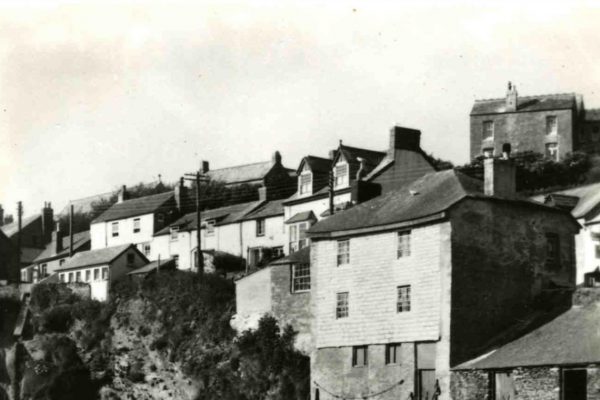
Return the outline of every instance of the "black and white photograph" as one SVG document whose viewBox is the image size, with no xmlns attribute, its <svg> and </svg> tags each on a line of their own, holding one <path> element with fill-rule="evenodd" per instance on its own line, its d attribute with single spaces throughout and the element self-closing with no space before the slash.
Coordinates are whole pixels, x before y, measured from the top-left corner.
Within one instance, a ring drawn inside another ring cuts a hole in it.
<svg viewBox="0 0 600 400">
<path fill-rule="evenodd" d="M 337 0 L 328 2 L 309 0 L 198 0 L 0 0 L 0 400 L 600 400 L 600 1 Z"/>
</svg>

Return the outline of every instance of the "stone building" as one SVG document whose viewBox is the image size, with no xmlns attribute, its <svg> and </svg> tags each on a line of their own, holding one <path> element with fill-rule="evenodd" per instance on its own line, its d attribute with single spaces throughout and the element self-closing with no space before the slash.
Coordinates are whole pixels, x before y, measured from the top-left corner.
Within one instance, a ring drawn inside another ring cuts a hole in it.
<svg viewBox="0 0 600 400">
<path fill-rule="evenodd" d="M 430 173 L 404 187 L 320 221 L 308 231 L 311 241 L 311 301 L 315 350 L 311 356 L 312 399 L 355 398 L 410 399 L 450 398 L 451 368 L 486 352 L 488 339 L 518 322 L 520 318 L 541 304 L 548 306 L 553 302 L 567 307 L 575 281 L 574 236 L 580 227 L 568 212 L 541 204 L 515 198 L 515 168 L 512 160 L 490 159 L 485 162 L 485 183 L 452 170 Z"/>
<path fill-rule="evenodd" d="M 509 83 L 505 98 L 482 100 L 476 100 L 470 114 L 470 155 L 472 159 L 482 155 L 490 156 L 501 154 L 503 143 L 511 143 L 513 152 L 522 152 L 531 151 L 544 154 L 549 158 L 559 160 L 572 151 L 600 152 L 600 110 L 585 110 L 582 96 L 574 93 L 527 96 L 519 97 L 516 86 Z"/>
</svg>

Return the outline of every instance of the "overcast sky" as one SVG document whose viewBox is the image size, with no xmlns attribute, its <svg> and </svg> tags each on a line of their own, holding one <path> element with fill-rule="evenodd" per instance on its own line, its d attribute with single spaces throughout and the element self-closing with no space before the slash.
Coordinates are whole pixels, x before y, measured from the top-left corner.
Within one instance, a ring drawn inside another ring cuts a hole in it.
<svg viewBox="0 0 600 400">
<path fill-rule="evenodd" d="M 468 115 L 474 99 L 503 97 L 509 80 L 516 83 L 520 95 L 568 92 L 582 93 L 587 106 L 600 107 L 600 8 L 589 3 L 539 3 L 527 7 L 526 2 L 456 3 L 452 5 L 384 2 L 339 2 L 326 6 L 313 2 L 180 3 L 140 2 L 67 2 L 0 2 L 0 202 L 8 213 L 14 213 L 17 200 L 23 200 L 26 214 L 36 213 L 47 200 L 61 209 L 69 200 L 109 191 L 120 185 L 154 181 L 159 173 L 168 182 L 197 168 L 199 159 L 208 159 L 212 168 L 268 160 L 275 149 L 282 153 L 284 164 L 294 169 L 305 154 L 324 156 L 341 140 L 350 145 L 382 150 L 387 147 L 389 129 L 395 124 L 421 129 L 425 151 L 460 164 L 468 161 Z"/>
</svg>

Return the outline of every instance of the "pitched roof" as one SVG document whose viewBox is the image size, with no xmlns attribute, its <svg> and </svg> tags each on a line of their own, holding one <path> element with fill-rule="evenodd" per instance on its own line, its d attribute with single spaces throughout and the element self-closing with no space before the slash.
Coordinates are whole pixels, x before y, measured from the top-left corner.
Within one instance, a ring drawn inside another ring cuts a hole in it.
<svg viewBox="0 0 600 400">
<path fill-rule="evenodd" d="M 87 197 L 69 201 L 69 203 L 60 211 L 59 216 L 68 216 L 70 212 L 70 206 L 73 205 L 74 213 L 88 213 L 93 210 L 92 205 L 93 203 L 101 201 L 103 199 L 108 199 L 112 196 L 114 192 L 108 192 L 91 196 L 87 196 Z"/>
<path fill-rule="evenodd" d="M 267 201 L 265 202 L 241 218 L 241 220 L 250 220 L 262 218 L 266 218 L 285 214 L 284 213 L 283 203 L 286 199 L 279 199 L 281 200 Z"/>
<path fill-rule="evenodd" d="M 385 157 L 387 153 L 385 152 L 376 151 L 348 146 L 341 144 L 336 159 L 339 157 L 339 154 L 343 155 L 346 160 L 349 164 L 360 164 L 359 158 L 364 160 L 365 162 L 366 173 L 368 173 L 377 167 L 377 166 Z"/>
<path fill-rule="evenodd" d="M 460 365 L 455 369 L 491 369 L 527 366 L 554 366 L 559 365 L 596 363 L 600 362 L 600 331 L 599 327 L 600 315 L 600 303 L 594 303 L 586 306 L 575 306 L 548 323 L 517 339 L 483 356 Z"/>
<path fill-rule="evenodd" d="M 310 245 L 297 251 L 292 253 L 285 257 L 276 260 L 270 263 L 269 266 L 274 265 L 294 264 L 298 263 L 305 264 L 310 264 Z"/>
<path fill-rule="evenodd" d="M 532 200 L 543 203 L 548 195 L 557 194 L 571 196 L 579 198 L 576 206 L 571 210 L 571 214 L 576 218 L 582 218 L 599 206 L 600 206 L 600 182 L 590 184 L 554 192 L 550 194 L 542 194 L 531 197 Z"/>
<path fill-rule="evenodd" d="M 310 155 L 303 157 L 303 162 L 308 164 L 312 172 L 323 173 L 328 174 L 331 169 L 333 160 L 326 158 L 319 157 Z M 299 166 L 299 169 L 302 164 Z"/>
<path fill-rule="evenodd" d="M 519 96 L 517 104 L 517 112 L 539 111 L 548 110 L 569 109 L 576 108 L 578 95 L 574 93 L 568 93 L 564 94 L 554 94 L 530 96 Z M 499 98 L 497 99 L 476 100 L 472 108 L 470 115 L 506 113 L 506 98 Z"/>
<path fill-rule="evenodd" d="M 467 176 L 455 170 L 448 170 L 426 174 L 421 178 L 401 188 L 374 199 L 358 205 L 321 221 L 309 229 L 308 234 L 314 234 L 386 225 L 421 218 L 442 212 L 471 193 L 481 194 L 482 188 L 482 182 Z"/>
<path fill-rule="evenodd" d="M 261 162 L 236 166 L 224 168 L 208 171 L 207 174 L 212 180 L 224 182 L 228 184 L 239 184 L 263 179 L 268 172 L 270 171 L 274 164 L 270 161 L 264 161 L 266 162 Z"/>
<path fill-rule="evenodd" d="M 137 275 L 146 274 L 151 272 L 157 269 L 158 267 L 163 268 L 175 268 L 175 263 L 173 258 L 169 258 L 165 260 L 160 260 L 160 265 L 159 264 L 159 260 L 152 261 L 147 264 L 128 273 L 128 275 Z"/>
<path fill-rule="evenodd" d="M 40 254 L 36 257 L 35 262 L 40 262 L 46 259 L 69 254 L 70 241 L 70 237 L 68 235 L 62 238 L 62 248 L 63 250 L 58 253 L 56 251 L 56 246 L 55 241 L 51 241 Z M 73 246 L 75 252 L 80 248 L 90 243 L 90 231 L 85 231 L 83 232 L 75 233 L 73 236 Z"/>
<path fill-rule="evenodd" d="M 316 221 L 317 219 L 313 211 L 309 210 L 308 211 L 300 212 L 296 214 L 287 220 L 286 219 L 285 224 L 289 224 L 293 223 L 306 221 L 310 220 L 314 220 Z"/>
<path fill-rule="evenodd" d="M 201 222 L 203 223 L 209 220 L 215 220 L 218 222 L 222 222 L 226 220 L 230 221 L 233 218 L 239 218 L 241 213 L 243 217 L 245 211 L 256 206 L 259 202 L 251 202 L 243 203 L 212 209 L 201 211 Z M 171 226 L 179 226 L 180 231 L 192 231 L 197 229 L 197 222 L 196 211 L 183 216 L 166 227 L 157 232 L 154 236 L 159 236 L 169 234 Z M 230 216 L 234 216 L 231 218 L 227 218 Z"/>
<path fill-rule="evenodd" d="M 158 210 L 174 197 L 174 191 L 170 191 L 168 192 L 126 200 L 120 203 L 116 203 L 94 220 L 92 223 L 111 221 L 141 215 L 153 213 Z"/>
<path fill-rule="evenodd" d="M 600 121 L 600 109 L 586 109 L 585 112 L 585 120 L 588 121 Z"/>
<path fill-rule="evenodd" d="M 34 261 L 39 255 L 39 254 L 44 250 L 40 248 L 28 247 L 23 247 L 21 250 L 21 257 L 20 262 L 23 264 L 30 264 L 34 262 Z"/>
<path fill-rule="evenodd" d="M 5 225 L 0 228 L 5 235 L 10 238 L 14 236 L 18 231 L 18 221 L 15 220 L 15 222 Z M 38 218 L 42 218 L 40 214 L 24 217 L 23 217 L 21 222 L 22 230 L 30 224 L 35 222 Z"/>
<path fill-rule="evenodd" d="M 73 257 L 68 260 L 61 266 L 55 270 L 59 271 L 94 265 L 107 264 L 111 262 L 132 246 L 135 250 L 135 246 L 131 244 L 125 244 L 123 245 L 99 249 L 76 253 Z"/>
</svg>

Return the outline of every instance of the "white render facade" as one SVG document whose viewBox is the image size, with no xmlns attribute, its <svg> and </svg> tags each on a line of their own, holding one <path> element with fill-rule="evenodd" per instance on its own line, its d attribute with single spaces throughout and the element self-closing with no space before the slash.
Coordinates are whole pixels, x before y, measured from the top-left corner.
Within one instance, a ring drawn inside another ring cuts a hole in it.
<svg viewBox="0 0 600 400">
<path fill-rule="evenodd" d="M 153 240 L 154 228 L 154 213 L 149 214 L 142 215 L 111 221 L 104 221 L 91 224 L 90 230 L 92 250 L 126 244 L 133 244 L 138 245 L 143 253 L 143 243 L 149 243 Z"/>
</svg>

